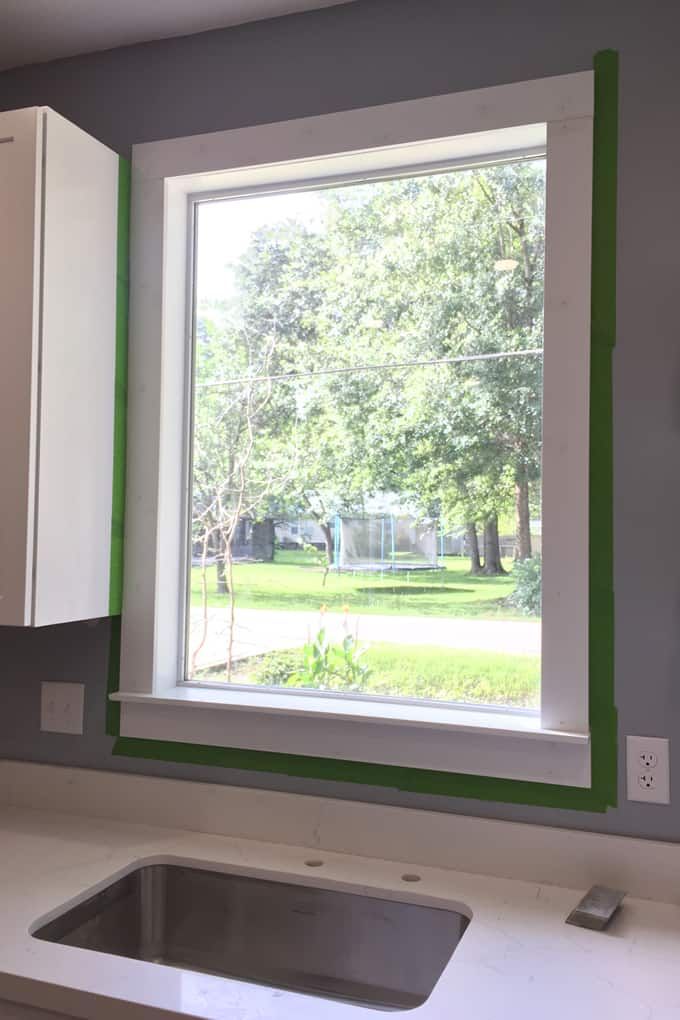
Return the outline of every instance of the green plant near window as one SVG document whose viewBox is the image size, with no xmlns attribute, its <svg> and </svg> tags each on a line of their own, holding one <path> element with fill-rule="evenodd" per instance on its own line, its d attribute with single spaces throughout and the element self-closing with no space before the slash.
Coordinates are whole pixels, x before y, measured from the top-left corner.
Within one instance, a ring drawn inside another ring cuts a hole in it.
<svg viewBox="0 0 680 1020">
<path fill-rule="evenodd" d="M 326 627 L 322 624 L 315 637 L 306 643 L 302 648 L 303 667 L 294 674 L 296 682 L 302 686 L 320 690 L 325 689 L 362 690 L 371 674 L 371 670 L 362 660 L 367 648 L 359 645 L 356 634 L 351 634 L 346 609 L 344 625 L 345 634 L 340 643 L 332 643 L 328 637 Z M 322 606 L 322 618 L 325 611 Z"/>
</svg>

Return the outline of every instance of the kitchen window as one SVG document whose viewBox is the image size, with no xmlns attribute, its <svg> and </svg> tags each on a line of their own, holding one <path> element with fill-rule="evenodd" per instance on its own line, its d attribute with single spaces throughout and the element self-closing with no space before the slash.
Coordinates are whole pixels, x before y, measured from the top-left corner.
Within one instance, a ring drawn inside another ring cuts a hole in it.
<svg viewBox="0 0 680 1020">
<path fill-rule="evenodd" d="M 127 527 L 120 691 L 121 736 L 586 787 L 590 785 L 588 698 L 588 514 L 593 74 L 584 73 L 135 147 L 133 158 L 131 333 Z"/>
<path fill-rule="evenodd" d="M 191 402 L 191 551 L 187 589 L 186 680 L 224 685 L 527 709 L 540 709 L 541 467 L 545 157 L 532 155 L 492 164 L 317 188 L 210 199 L 196 203 L 193 359 Z"/>
</svg>

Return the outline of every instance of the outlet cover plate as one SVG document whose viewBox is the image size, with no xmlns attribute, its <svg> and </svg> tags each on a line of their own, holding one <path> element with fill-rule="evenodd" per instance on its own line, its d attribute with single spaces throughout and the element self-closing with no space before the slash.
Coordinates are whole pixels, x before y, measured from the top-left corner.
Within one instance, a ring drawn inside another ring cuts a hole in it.
<svg viewBox="0 0 680 1020">
<path fill-rule="evenodd" d="M 40 729 L 45 732 L 72 734 L 82 735 L 83 731 L 84 709 L 84 694 L 85 688 L 83 684 L 66 682 L 41 682 L 41 708 Z"/>
<path fill-rule="evenodd" d="M 670 804 L 669 740 L 665 738 L 632 736 L 627 736 L 626 748 L 627 756 L 627 800 L 658 804 Z"/>
</svg>

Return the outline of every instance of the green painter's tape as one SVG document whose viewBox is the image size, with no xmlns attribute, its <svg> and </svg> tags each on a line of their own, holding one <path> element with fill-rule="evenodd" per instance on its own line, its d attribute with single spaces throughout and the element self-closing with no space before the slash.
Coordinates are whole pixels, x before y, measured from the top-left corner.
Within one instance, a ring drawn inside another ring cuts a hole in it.
<svg viewBox="0 0 680 1020">
<path fill-rule="evenodd" d="M 130 163 L 121 157 L 119 165 L 117 261 L 116 302 L 115 389 L 114 420 L 114 448 L 112 494 L 112 523 L 109 592 L 109 615 L 121 614 L 122 604 L 123 570 L 123 545 L 125 492 L 127 384 L 129 271 L 128 266 L 130 198 Z"/>
<path fill-rule="evenodd" d="M 595 110 L 592 233 L 591 342 L 593 347 L 614 348 L 616 336 L 616 248 L 617 226 L 617 163 L 618 141 L 618 53 L 608 50 L 597 54 L 595 58 Z M 604 377 L 598 377 L 595 384 L 604 383 Z"/>
<path fill-rule="evenodd" d="M 113 753 L 129 757 L 227 768 L 394 788 L 406 791 L 602 813 L 617 802 L 617 718 L 614 697 L 614 617 L 612 521 L 612 451 L 613 447 L 611 358 L 616 328 L 616 254 L 618 55 L 606 50 L 595 57 L 595 95 L 593 205 L 591 390 L 590 457 L 590 650 L 589 655 L 590 701 L 589 708 L 592 739 L 592 787 L 586 789 L 286 754 L 118 737 Z M 119 630 L 112 632 L 112 690 L 117 687 Z"/>
<path fill-rule="evenodd" d="M 120 732 L 120 704 L 110 699 L 110 695 L 118 691 L 119 687 L 121 636 L 121 618 L 120 615 L 111 618 L 110 623 L 109 654 L 107 684 L 106 725 L 106 735 L 117 737 Z"/>
<path fill-rule="evenodd" d="M 595 56 L 595 86 L 591 314 L 590 484 L 589 559 L 589 665 L 593 792 L 607 805 L 615 806 L 617 802 L 617 714 L 615 704 L 613 550 L 613 425 L 612 358 L 616 337 L 617 166 L 618 140 L 618 54 L 608 49 Z"/>
<path fill-rule="evenodd" d="M 120 737 L 115 743 L 114 753 L 122 756 L 280 774 L 291 776 L 393 788 L 404 791 L 438 795 L 453 796 L 529 805 L 552 806 L 588 811 L 605 811 L 607 805 L 594 798 L 591 790 L 572 787 L 561 787 L 538 783 L 499 779 L 350 761 L 267 752 Z"/>
<path fill-rule="evenodd" d="M 112 493 L 112 524 L 109 591 L 110 635 L 107 685 L 106 734 L 116 737 L 120 731 L 120 705 L 107 697 L 119 689 L 123 566 L 126 447 L 128 333 L 129 277 L 129 237 L 131 168 L 128 159 L 119 158 L 117 253 L 114 423 L 114 447 Z"/>
</svg>

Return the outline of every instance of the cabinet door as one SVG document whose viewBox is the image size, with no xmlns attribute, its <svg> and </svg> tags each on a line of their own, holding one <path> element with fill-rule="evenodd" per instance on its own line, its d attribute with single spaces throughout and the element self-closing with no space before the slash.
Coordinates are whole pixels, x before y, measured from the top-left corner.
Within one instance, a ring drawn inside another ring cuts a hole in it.
<svg viewBox="0 0 680 1020">
<path fill-rule="evenodd" d="M 44 142 L 41 349 L 38 480 L 36 507 L 33 621 L 38 626 L 108 615 L 111 542 L 116 316 L 118 157 L 109 149 L 50 109 L 44 111 Z"/>
<path fill-rule="evenodd" d="M 31 620 L 33 543 L 34 539 L 39 317 L 38 311 L 39 265 L 41 219 L 40 170 L 42 159 L 42 123 L 37 109 L 0 114 L 0 625 L 25 625 Z"/>
</svg>

